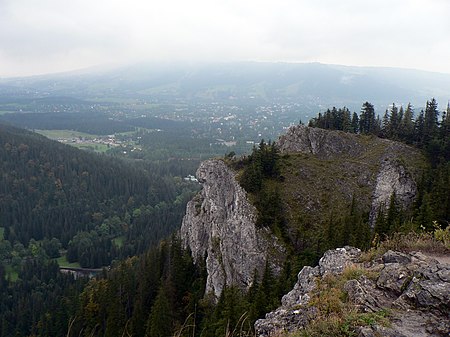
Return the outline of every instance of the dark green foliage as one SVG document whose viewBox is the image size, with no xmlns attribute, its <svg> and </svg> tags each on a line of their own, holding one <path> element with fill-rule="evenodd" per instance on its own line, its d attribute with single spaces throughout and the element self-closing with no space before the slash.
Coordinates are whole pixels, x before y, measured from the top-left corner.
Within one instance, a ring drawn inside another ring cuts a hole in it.
<svg viewBox="0 0 450 337">
<path fill-rule="evenodd" d="M 359 121 L 358 117 L 354 112 L 353 117 L 347 107 L 338 109 L 334 106 L 331 111 L 329 108 L 323 115 L 320 112 L 318 116 L 319 117 L 311 119 L 308 125 L 312 127 L 317 127 L 326 129 L 341 130 L 347 132 L 356 132 L 359 128 Z"/>
<path fill-rule="evenodd" d="M 9 285 L 3 277 L 0 278 L 0 336 L 66 336 L 68 320 L 74 315 L 78 304 L 78 296 L 85 282 L 84 280 L 74 280 L 72 276 L 60 273 L 56 262 L 44 261 L 37 259 L 30 259 L 25 262 L 19 273 L 19 280 Z M 0 275 L 4 267 L 0 265 Z"/>
<path fill-rule="evenodd" d="M 284 222 L 283 210 L 283 206 L 280 194 L 277 188 L 273 188 L 265 187 L 257 196 L 255 204 L 258 211 L 258 218 L 256 222 L 257 226 L 266 227 L 270 227 L 275 232 L 279 232 L 283 230 Z"/>
<path fill-rule="evenodd" d="M 265 227 L 269 227 L 279 236 L 283 235 L 284 225 L 283 207 L 280 194 L 276 187 L 271 185 L 271 181 L 280 180 L 279 161 L 279 154 L 275 144 L 270 142 L 267 145 L 262 139 L 258 148 L 254 147 L 251 155 L 242 161 L 233 165 L 242 165 L 244 166 L 240 179 L 240 184 L 247 192 L 251 193 L 254 199 L 254 204 L 258 211 L 257 226 Z"/>
<path fill-rule="evenodd" d="M 415 206 L 414 220 L 417 224 L 417 227 L 425 228 L 427 230 L 433 230 L 433 220 L 444 229 L 450 222 L 450 161 L 445 162 L 443 161 L 435 167 L 430 168 L 423 176 L 418 186 L 418 195 Z"/>
<path fill-rule="evenodd" d="M 383 205 L 380 209 L 379 213 L 377 216 L 376 224 L 374 230 L 381 237 L 390 235 L 399 230 L 401 225 L 404 220 L 404 215 L 400 208 L 398 207 L 396 197 L 394 192 L 390 198 L 389 205 Z"/>
<path fill-rule="evenodd" d="M 104 283 L 98 282 L 90 294 L 91 298 L 84 298 L 89 313 L 84 316 L 77 313 L 78 299 L 84 280 L 74 281 L 72 277 L 62 275 L 54 259 L 65 253 L 68 262 L 79 262 L 82 267 L 100 267 L 109 265 L 116 260 L 143 252 L 173 231 L 180 224 L 187 202 L 199 187 L 168 174 L 173 163 L 158 163 L 130 162 L 92 154 L 52 141 L 33 133 L 0 124 L 0 225 L 3 234 L 0 240 L 1 289 L 0 322 L 0 336 L 61 336 L 66 335 L 69 321 L 74 322 L 72 328 L 74 332 L 83 320 L 86 325 L 86 335 L 103 331 L 105 336 L 114 336 L 116 332 L 121 336 L 125 329 L 135 329 L 143 336 L 150 310 L 149 297 L 154 298 L 160 282 L 160 275 L 154 283 L 154 275 L 141 275 L 142 280 L 152 285 L 137 283 L 130 266 L 123 267 L 111 283 L 118 287 L 106 288 Z M 135 302 L 136 311 L 131 300 L 137 290 L 148 294 Z M 100 311 L 98 303 L 107 299 L 107 306 Z M 106 308 L 123 308 L 108 315 Z M 136 314 L 130 318 L 132 310 Z"/>
<path fill-rule="evenodd" d="M 166 292 L 165 287 L 161 286 L 156 297 L 153 305 L 151 309 L 150 315 L 147 324 L 147 335 L 151 337 L 170 336 L 172 332 L 173 328 L 172 323 L 171 309 L 169 301 Z"/>
<path fill-rule="evenodd" d="M 353 197 L 350 205 L 348 206 L 347 211 L 338 216 L 337 214 L 330 213 L 325 231 L 323 234 L 324 242 L 323 247 L 319 253 L 321 255 L 324 250 L 349 245 L 366 250 L 370 245 L 371 235 L 371 230 L 368 219 L 368 214 L 361 211 L 354 197 Z"/>
<path fill-rule="evenodd" d="M 360 118 L 360 133 L 367 134 L 375 134 L 377 129 L 375 114 L 374 106 L 370 103 L 369 102 L 365 102 L 362 107 L 361 109 Z"/>
<path fill-rule="evenodd" d="M 244 169 L 240 178 L 240 184 L 248 193 L 255 193 L 261 190 L 264 179 L 273 179 L 278 178 L 279 174 L 278 162 L 279 156 L 278 150 L 275 145 L 275 143 L 269 142 L 267 145 L 262 139 L 258 148 L 254 147 L 251 155 L 244 160 Z"/>
<path fill-rule="evenodd" d="M 160 246 L 149 250 L 144 256 L 129 259 L 119 264 L 107 275 L 106 279 L 91 280 L 81 295 L 81 302 L 77 316 L 85 319 L 76 322 L 73 328 L 75 335 L 90 336 L 95 330 L 95 335 L 102 336 L 120 336 L 128 334 L 134 336 L 172 336 L 175 330 L 181 329 L 183 324 L 188 317 L 200 323 L 203 317 L 201 310 L 197 308 L 204 294 L 205 274 L 201 263 L 194 267 L 190 253 L 182 248 L 177 238 L 173 237 L 170 242 L 162 242 Z M 192 327 L 184 331 L 192 336 Z"/>
<path fill-rule="evenodd" d="M 36 134 L 6 126 L 0 124 L 0 159 L 2 163 L 0 170 L 0 227 L 5 227 L 5 238 L 12 243 L 17 241 L 26 246 L 31 239 L 48 241 L 55 238 L 61 242 L 63 248 L 68 248 L 68 262 L 79 261 L 83 267 L 98 267 L 110 264 L 112 260 L 142 252 L 150 245 L 155 243 L 168 234 L 180 223 L 186 204 L 196 187 L 167 175 L 161 176 L 151 164 L 136 163 L 132 164 L 108 157 L 90 154 L 50 140 Z M 49 257 L 57 257 L 59 253 L 52 247 L 47 243 L 45 249 Z M 124 237 L 122 246 L 118 247 L 111 242 L 116 237 Z"/>
</svg>

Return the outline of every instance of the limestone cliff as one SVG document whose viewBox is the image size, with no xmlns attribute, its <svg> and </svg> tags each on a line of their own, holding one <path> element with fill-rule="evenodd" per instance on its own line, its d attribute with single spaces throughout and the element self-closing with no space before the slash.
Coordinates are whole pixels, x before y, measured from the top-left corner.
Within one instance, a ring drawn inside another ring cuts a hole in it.
<svg viewBox="0 0 450 337">
<path fill-rule="evenodd" d="M 321 297 L 318 287 L 326 281 L 326 275 L 332 274 L 341 279 L 342 289 L 335 286 L 333 294 L 335 298 L 325 298 L 321 301 L 330 301 L 332 308 L 337 309 L 336 315 L 341 315 L 349 321 L 349 316 L 339 310 L 345 310 L 356 317 L 353 322 L 348 321 L 347 325 L 360 337 L 388 336 L 447 336 L 450 329 L 449 317 L 450 309 L 450 264 L 442 263 L 419 252 L 405 253 L 388 251 L 379 259 L 364 263 L 359 261 L 360 250 L 348 247 L 327 251 L 316 267 L 304 267 L 298 275 L 298 280 L 293 290 L 283 297 L 281 306 L 273 312 L 267 314 L 265 319 L 258 320 L 255 325 L 256 335 L 260 337 L 277 336 L 283 333 L 306 329 L 316 320 L 323 320 L 334 315 L 323 311 L 324 304 L 316 300 Z M 387 317 L 380 322 L 374 319 L 376 313 L 388 313 Z M 339 282 L 335 279 L 327 285 L 331 287 Z M 354 270 L 348 269 L 345 277 L 341 275 L 346 267 Z M 371 317 L 370 324 L 362 317 Z M 343 301 L 336 306 L 337 301 Z"/>
<path fill-rule="evenodd" d="M 207 293 L 213 292 L 216 296 L 220 295 L 225 285 L 233 285 L 246 289 L 252 284 L 255 270 L 262 276 L 267 261 L 275 272 L 280 269 L 281 262 L 277 260 L 282 256 L 283 248 L 275 237 L 266 228 L 259 228 L 255 227 L 256 215 L 256 210 L 247 198 L 246 192 L 242 189 L 236 180 L 235 173 L 220 160 L 209 160 L 202 163 L 196 173 L 199 181 L 203 186 L 202 191 L 192 200 L 188 203 L 186 212 L 181 229 L 181 237 L 185 245 L 191 249 L 195 262 L 206 257 L 206 267 L 208 271 L 206 289 Z"/>
</svg>

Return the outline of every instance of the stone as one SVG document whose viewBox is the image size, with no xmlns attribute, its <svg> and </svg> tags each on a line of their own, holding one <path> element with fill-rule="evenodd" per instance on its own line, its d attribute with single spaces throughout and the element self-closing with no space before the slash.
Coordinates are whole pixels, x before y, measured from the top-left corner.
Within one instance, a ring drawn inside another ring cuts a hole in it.
<svg viewBox="0 0 450 337">
<path fill-rule="evenodd" d="M 345 267 L 354 264 L 357 260 L 361 253 L 359 249 L 352 247 L 346 247 L 342 248 L 338 248 L 335 250 L 328 250 L 319 261 L 320 274 L 323 275 L 327 273 L 338 274 L 342 273 Z"/>
<path fill-rule="evenodd" d="M 234 285 L 242 289 L 248 289 L 252 284 L 256 270 L 259 275 L 263 275 L 267 260 L 270 267 L 275 274 L 279 273 L 283 262 L 284 250 L 278 239 L 266 228 L 257 228 L 255 224 L 256 220 L 256 209 L 248 200 L 246 193 L 237 182 L 234 172 L 221 160 L 209 160 L 201 163 L 196 174 L 203 187 L 202 191 L 188 203 L 186 213 L 183 219 L 180 235 L 185 247 L 189 247 L 195 262 L 206 257 L 207 280 L 206 285 L 206 293 L 212 292 L 218 299 L 225 285 Z"/>
<path fill-rule="evenodd" d="M 411 258 L 407 255 L 403 253 L 399 252 L 395 252 L 391 250 L 390 250 L 383 254 L 382 259 L 384 263 L 396 263 L 405 264 L 411 262 Z"/>
<path fill-rule="evenodd" d="M 389 263 L 384 266 L 377 281 L 377 287 L 388 290 L 393 292 L 397 294 L 401 294 L 411 280 L 413 275 L 411 271 L 404 265 L 397 263 Z"/>
<path fill-rule="evenodd" d="M 310 299 L 309 294 L 316 286 L 316 280 L 319 275 L 319 268 L 317 267 L 313 268 L 309 266 L 304 266 L 298 275 L 298 280 L 293 289 L 288 294 L 284 295 L 281 302 L 283 307 L 289 307 L 293 306 L 306 304 Z"/>
<path fill-rule="evenodd" d="M 317 309 L 313 307 L 309 306 L 310 294 L 313 290 L 317 288 L 317 279 L 329 273 L 336 274 L 342 272 L 346 266 L 354 264 L 361 253 L 359 249 L 347 246 L 345 247 L 327 251 L 319 261 L 319 266 L 313 267 L 306 266 L 299 272 L 297 282 L 291 291 L 283 297 L 281 306 L 273 312 L 267 314 L 265 318 L 258 320 L 255 324 L 256 336 L 274 336 L 279 333 L 294 331 L 306 326 L 317 315 Z"/>
<path fill-rule="evenodd" d="M 382 326 L 376 323 L 357 327 L 355 332 L 357 336 L 364 337 L 385 336 L 383 337 L 430 336 L 437 337 L 450 335 L 450 322 L 449 318 L 450 310 L 450 265 L 441 263 L 418 252 L 408 254 L 392 251 L 387 252 L 383 257 L 364 264 L 357 262 L 358 251 L 350 247 L 345 247 L 340 249 L 327 251 L 320 261 L 319 266 L 314 267 L 304 267 L 298 276 L 298 280 L 293 290 L 283 297 L 282 305 L 274 311 L 266 315 L 265 319 L 258 320 L 255 325 L 256 336 L 276 336 L 287 331 L 291 332 L 306 328 L 315 316 L 314 306 L 310 304 L 311 293 L 316 289 L 318 280 L 327 274 L 337 274 L 341 273 L 345 265 L 357 264 L 358 268 L 368 268 L 372 276 L 374 271 L 381 271 L 376 279 L 370 279 L 363 274 L 357 279 L 348 280 L 344 285 L 343 289 L 347 294 L 349 303 L 355 306 L 358 312 L 375 313 L 385 309 L 390 313 L 387 318 L 390 322 L 390 326 Z"/>
<path fill-rule="evenodd" d="M 364 151 L 364 147 L 355 136 L 350 134 L 339 131 L 333 131 L 317 128 L 313 128 L 302 125 L 297 125 L 289 128 L 285 135 L 281 135 L 277 143 L 282 153 L 288 153 L 297 152 L 313 154 L 322 159 L 331 159 L 338 155 L 346 154 L 354 157 L 359 155 Z"/>
<path fill-rule="evenodd" d="M 391 151 L 388 149 L 385 156 L 382 157 L 381 162 L 381 166 L 377 174 L 375 188 L 373 192 L 371 210 L 369 216 L 369 221 L 372 227 L 375 225 L 377 217 L 381 209 L 386 215 L 389 207 L 391 196 L 395 195 L 396 202 L 404 209 L 408 208 L 414 201 L 417 194 L 417 186 L 414 180 L 403 164 L 397 161 L 395 154 L 395 151 Z M 391 147 L 400 147 L 401 145 L 394 143 L 389 146 Z"/>
<path fill-rule="evenodd" d="M 375 312 L 381 309 L 382 306 L 375 296 L 377 293 L 375 289 L 375 285 L 369 285 L 369 281 L 364 277 L 359 280 L 348 280 L 344 286 L 344 289 L 347 293 L 350 301 L 357 306 L 359 312 Z"/>
</svg>

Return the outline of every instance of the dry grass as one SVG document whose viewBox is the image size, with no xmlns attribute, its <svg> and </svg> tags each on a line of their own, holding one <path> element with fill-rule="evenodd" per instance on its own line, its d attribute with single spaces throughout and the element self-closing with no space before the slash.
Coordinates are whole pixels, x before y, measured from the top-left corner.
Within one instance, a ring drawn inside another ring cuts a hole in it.
<svg viewBox="0 0 450 337">
<path fill-rule="evenodd" d="M 373 242 L 372 248 L 362 254 L 361 261 L 367 262 L 379 257 L 380 257 L 389 250 L 392 250 L 407 253 L 415 251 L 440 255 L 450 254 L 450 226 L 444 230 L 437 228 L 432 232 L 423 232 L 395 233 L 381 241 L 376 237 Z"/>
<path fill-rule="evenodd" d="M 369 278 L 377 277 L 373 273 L 359 266 L 354 266 L 346 267 L 341 275 L 333 275 L 329 274 L 320 280 L 318 280 L 317 288 L 311 295 L 310 305 L 318 309 L 318 316 L 304 329 L 285 336 L 292 337 L 341 336 L 357 336 L 357 327 L 366 326 L 379 325 L 386 326 L 390 325 L 388 310 L 381 310 L 375 313 L 361 313 L 348 301 L 348 297 L 344 289 L 346 282 L 352 279 L 357 279 L 364 275 Z"/>
</svg>

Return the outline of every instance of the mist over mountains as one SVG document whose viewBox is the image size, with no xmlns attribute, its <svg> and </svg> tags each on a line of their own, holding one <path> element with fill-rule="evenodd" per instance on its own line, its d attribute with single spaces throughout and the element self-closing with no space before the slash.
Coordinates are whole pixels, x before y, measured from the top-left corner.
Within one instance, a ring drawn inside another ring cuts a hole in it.
<svg viewBox="0 0 450 337">
<path fill-rule="evenodd" d="M 304 112 L 316 112 L 332 106 L 345 106 L 358 111 L 365 100 L 384 110 L 390 103 L 403 104 L 410 102 L 419 109 L 433 96 L 442 105 L 446 105 L 450 97 L 450 74 L 435 73 L 410 69 L 342 66 L 317 63 L 276 63 L 240 62 L 238 63 L 221 63 L 198 65 L 162 65 L 140 64 L 112 69 L 91 69 L 74 72 L 29 77 L 0 79 L 0 99 L 61 97 L 73 99 L 92 100 L 125 99 L 143 99 L 158 103 L 195 102 L 233 102 L 241 104 L 260 104 L 266 102 L 298 102 Z"/>
</svg>

